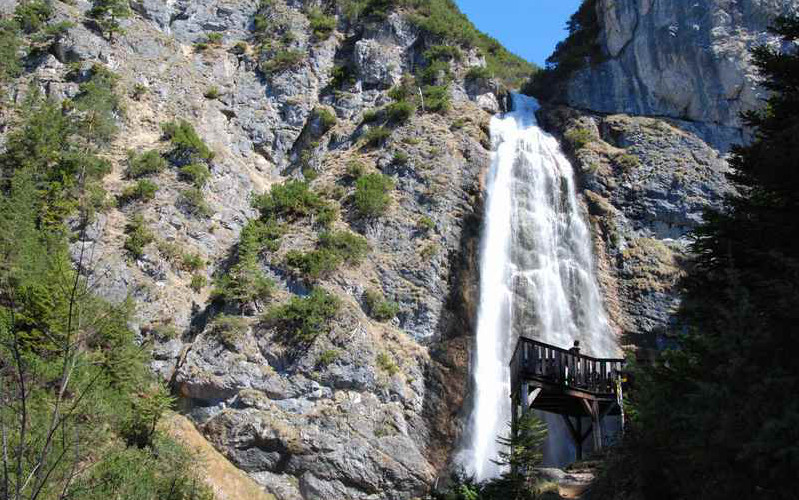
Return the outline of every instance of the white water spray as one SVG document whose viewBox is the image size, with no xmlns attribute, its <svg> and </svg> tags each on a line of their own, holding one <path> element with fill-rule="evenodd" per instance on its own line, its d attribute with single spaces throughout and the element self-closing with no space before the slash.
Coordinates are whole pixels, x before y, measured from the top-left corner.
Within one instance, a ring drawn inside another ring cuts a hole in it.
<svg viewBox="0 0 799 500">
<path fill-rule="evenodd" d="M 508 434 L 511 414 L 509 369 L 508 364 L 517 338 L 522 335 L 566 348 L 579 339 L 586 354 L 603 357 L 615 355 L 618 351 L 607 322 L 594 272 L 589 231 L 579 212 L 571 166 L 560 150 L 557 140 L 538 127 L 535 115 L 538 105 L 534 98 L 513 94 L 513 111 L 492 119 L 491 128 L 493 151 L 492 164 L 486 186 L 487 198 L 480 260 L 480 302 L 478 314 L 474 370 L 474 405 L 467 429 L 467 445 L 459 457 L 465 472 L 479 480 L 495 477 L 502 471 L 494 462 L 499 452 L 498 436 Z M 565 448 L 565 437 L 551 425 L 547 447 L 551 462 L 558 462 L 557 448 Z M 551 424 L 560 421 L 546 419 Z"/>
</svg>

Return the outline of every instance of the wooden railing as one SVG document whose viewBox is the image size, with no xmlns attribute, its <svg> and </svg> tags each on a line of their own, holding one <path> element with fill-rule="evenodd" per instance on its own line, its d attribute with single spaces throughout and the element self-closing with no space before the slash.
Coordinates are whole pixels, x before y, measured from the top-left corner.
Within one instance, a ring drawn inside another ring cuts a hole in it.
<svg viewBox="0 0 799 500">
<path fill-rule="evenodd" d="M 534 379 L 597 394 L 614 394 L 616 390 L 616 383 L 624 364 L 624 359 L 595 358 L 521 336 L 518 341 L 510 364 L 511 376 L 511 391 L 515 394 L 522 379 Z"/>
</svg>

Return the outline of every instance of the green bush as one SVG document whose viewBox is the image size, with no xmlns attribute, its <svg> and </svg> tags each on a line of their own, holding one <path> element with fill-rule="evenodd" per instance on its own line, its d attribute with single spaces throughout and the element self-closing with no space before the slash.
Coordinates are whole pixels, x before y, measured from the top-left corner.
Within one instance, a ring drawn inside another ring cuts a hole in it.
<svg viewBox="0 0 799 500">
<path fill-rule="evenodd" d="M 369 129 L 363 136 L 363 140 L 365 145 L 369 147 L 378 147 L 383 145 L 387 141 L 391 134 L 390 130 L 382 126 L 378 126 Z"/>
<path fill-rule="evenodd" d="M 331 73 L 331 86 L 334 88 L 340 88 L 345 85 L 352 85 L 356 83 L 356 75 L 352 68 L 348 65 L 344 64 L 345 65 L 335 65 Z"/>
<path fill-rule="evenodd" d="M 378 120 L 380 115 L 378 111 L 376 110 L 371 109 L 369 110 L 364 111 L 362 118 L 362 123 L 371 123 Z"/>
<path fill-rule="evenodd" d="M 207 34 L 207 40 L 208 44 L 215 45 L 220 45 L 222 42 L 223 38 L 223 34 L 219 32 L 213 32 Z"/>
<path fill-rule="evenodd" d="M 356 190 L 354 196 L 354 205 L 359 215 L 363 217 L 378 217 L 384 214 L 391 201 L 390 192 L 394 186 L 393 180 L 389 177 L 379 173 L 362 175 L 356 182 Z"/>
<path fill-rule="evenodd" d="M 392 160 L 394 164 L 401 165 L 406 165 L 409 161 L 409 155 L 405 152 L 397 149 L 394 153 Z"/>
<path fill-rule="evenodd" d="M 573 128 L 566 131 L 564 137 L 575 151 L 583 148 L 593 140 L 590 130 L 583 128 Z"/>
<path fill-rule="evenodd" d="M 16 23 L 10 20 L 0 19 L 0 82 L 4 82 L 16 77 L 21 73 L 22 67 L 20 59 L 18 54 L 21 42 Z"/>
<path fill-rule="evenodd" d="M 109 143 L 118 130 L 117 123 L 118 118 L 125 113 L 121 99 L 116 93 L 119 76 L 100 64 L 96 63 L 91 66 L 89 79 L 80 84 L 78 93 L 73 100 L 74 106 L 77 111 L 81 112 L 82 118 L 79 123 L 79 129 L 83 137 L 99 146 L 104 146 Z"/>
<path fill-rule="evenodd" d="M 216 316 L 209 327 L 208 331 L 212 336 L 220 341 L 220 343 L 229 349 L 235 350 L 242 341 L 248 330 L 248 326 L 247 322 L 243 317 L 223 315 Z"/>
<path fill-rule="evenodd" d="M 428 216 L 422 216 L 417 222 L 417 227 L 425 232 L 429 232 L 435 228 L 435 224 L 433 220 Z"/>
<path fill-rule="evenodd" d="M 265 221 L 261 220 L 249 220 L 242 229 L 240 237 L 238 251 L 240 258 L 257 258 L 264 251 L 274 252 L 278 250 L 280 246 L 280 241 L 285 232 L 284 228 L 274 220 L 270 219 Z"/>
<path fill-rule="evenodd" d="M 305 59 L 305 53 L 299 50 L 293 49 L 281 49 L 272 56 L 272 57 L 261 64 L 261 70 L 266 74 L 273 74 L 280 73 L 297 66 Z"/>
<path fill-rule="evenodd" d="M 336 125 L 337 119 L 335 115 L 331 111 L 326 108 L 321 107 L 317 107 L 314 111 L 315 115 L 321 126 L 323 133 L 326 132 Z"/>
<path fill-rule="evenodd" d="M 125 227 L 126 238 L 123 247 L 134 259 L 140 259 L 144 253 L 144 247 L 148 244 L 154 241 L 154 236 L 151 231 L 147 228 L 142 215 L 136 214 L 132 219 Z"/>
<path fill-rule="evenodd" d="M 200 293 L 207 284 L 207 279 L 205 275 L 201 274 L 193 274 L 190 283 L 190 288 L 196 293 Z"/>
<path fill-rule="evenodd" d="M 336 25 L 335 18 L 332 16 L 326 15 L 322 10 L 317 7 L 313 7 L 307 10 L 307 16 L 310 22 L 310 27 L 315 37 L 319 40 L 326 40 L 332 33 L 335 29 Z"/>
<path fill-rule="evenodd" d="M 290 340 L 306 343 L 313 342 L 319 335 L 328 333 L 332 330 L 333 320 L 336 316 L 340 307 L 340 299 L 321 288 L 315 287 L 307 298 L 292 297 L 288 303 L 283 305 L 274 307 L 266 313 L 264 318 L 267 322 L 275 324 L 282 334 Z"/>
<path fill-rule="evenodd" d="M 165 169 L 167 164 L 166 161 L 157 150 L 150 150 L 138 155 L 133 151 L 128 152 L 128 166 L 126 172 L 127 177 L 132 178 L 136 178 L 159 173 Z"/>
<path fill-rule="evenodd" d="M 364 260 L 369 250 L 368 242 L 365 238 L 349 231 L 344 230 L 340 231 L 325 231 L 319 235 L 319 248 L 331 250 L 340 256 L 347 263 L 353 265 L 358 265 Z"/>
<path fill-rule="evenodd" d="M 451 45 L 434 45 L 425 51 L 423 55 L 429 61 L 436 61 L 440 60 L 449 61 L 453 60 L 458 61 L 462 61 L 462 53 L 458 47 Z"/>
<path fill-rule="evenodd" d="M 323 227 L 330 228 L 337 219 L 339 214 L 338 209 L 334 206 L 330 204 L 326 204 L 318 209 L 316 218 L 316 222 Z"/>
<path fill-rule="evenodd" d="M 432 61 L 429 65 L 418 74 L 419 79 L 423 84 L 432 85 L 446 84 L 452 80 L 452 74 L 451 72 L 450 63 L 446 61 Z"/>
<path fill-rule="evenodd" d="M 135 184 L 124 189 L 120 195 L 119 200 L 122 205 L 136 201 L 149 201 L 154 199 L 155 195 L 159 188 L 155 183 L 147 179 L 140 179 Z"/>
<path fill-rule="evenodd" d="M 215 156 L 213 152 L 198 135 L 191 123 L 184 120 L 176 122 L 172 121 L 166 122 L 161 125 L 165 138 L 170 141 L 174 149 L 173 154 L 183 161 L 188 162 L 202 160 L 210 160 Z"/>
<path fill-rule="evenodd" d="M 194 163 L 181 167 L 180 176 L 182 179 L 192 183 L 195 187 L 200 188 L 204 187 L 211 175 L 207 165 L 200 163 Z"/>
<path fill-rule="evenodd" d="M 315 280 L 321 278 L 326 277 L 338 269 L 343 262 L 343 258 L 338 254 L 330 249 L 319 248 L 309 252 L 304 252 L 297 250 L 292 250 L 286 253 L 285 262 L 288 267 L 294 269 L 307 279 Z"/>
<path fill-rule="evenodd" d="M 379 321 L 387 321 L 395 317 L 399 311 L 399 305 L 395 302 L 386 300 L 384 296 L 379 292 L 372 290 L 366 290 L 364 293 L 364 300 L 369 316 Z"/>
<path fill-rule="evenodd" d="M 209 44 L 206 42 L 195 42 L 193 46 L 196 52 L 203 52 L 209 48 Z"/>
<path fill-rule="evenodd" d="M 277 218 L 281 219 L 294 220 L 315 214 L 324 204 L 323 200 L 309 188 L 307 182 L 296 180 L 289 180 L 281 184 L 276 184 L 271 187 L 269 192 L 255 197 L 252 205 L 260 211 L 262 218 L 267 219 Z"/>
<path fill-rule="evenodd" d="M 317 359 L 316 365 L 320 367 L 326 367 L 333 363 L 340 357 L 340 352 L 336 349 L 328 349 L 320 353 Z"/>
<path fill-rule="evenodd" d="M 236 303 L 240 305 L 259 302 L 270 298 L 274 292 L 275 282 L 263 273 L 257 263 L 248 260 L 239 262 L 226 272 L 216 278 L 211 295 L 212 300 L 228 303 Z"/>
<path fill-rule="evenodd" d="M 51 4 L 43 0 L 29 0 L 25 1 L 21 1 L 16 7 L 14 11 L 14 19 L 25 34 L 30 34 L 38 31 L 45 26 L 47 22 L 53 14 L 53 8 Z"/>
<path fill-rule="evenodd" d="M 434 243 L 430 243 L 423 247 L 420 252 L 420 256 L 425 260 L 429 260 L 438 254 L 440 250 L 439 244 Z"/>
<path fill-rule="evenodd" d="M 483 66 L 473 66 L 469 68 L 466 74 L 466 80 L 487 80 L 491 79 L 492 75 L 490 71 L 487 67 Z"/>
<path fill-rule="evenodd" d="M 127 0 L 93 0 L 91 9 L 87 12 L 87 16 L 94 19 L 102 35 L 107 36 L 107 39 L 112 40 L 114 35 L 122 31 L 120 27 L 119 20 L 130 16 L 131 9 Z"/>
<path fill-rule="evenodd" d="M 366 170 L 366 165 L 362 161 L 358 160 L 350 160 L 347 164 L 346 169 L 347 175 L 352 178 L 355 179 L 359 178 L 365 174 Z"/>
<path fill-rule="evenodd" d="M 424 102 L 425 108 L 427 111 L 443 113 L 449 110 L 451 106 L 450 101 L 450 97 L 448 87 L 445 85 L 438 86 L 428 85 L 423 88 Z"/>
<path fill-rule="evenodd" d="M 213 100 L 217 99 L 220 95 L 220 91 L 218 87 L 216 86 L 212 86 L 208 88 L 204 94 L 205 98 Z"/>
<path fill-rule="evenodd" d="M 614 162 L 624 171 L 630 171 L 635 169 L 641 166 L 641 162 L 637 155 L 627 153 L 623 153 L 618 155 L 614 158 Z"/>
<path fill-rule="evenodd" d="M 186 252 L 181 255 L 181 268 L 188 271 L 193 272 L 203 268 L 206 264 L 202 257 L 199 253 Z"/>
<path fill-rule="evenodd" d="M 305 278 L 314 280 L 328 276 L 335 271 L 343 264 L 357 265 L 362 262 L 369 250 L 367 241 L 362 237 L 348 231 L 328 231 L 321 234 L 316 249 L 309 252 L 303 252 L 295 250 L 286 253 L 286 265 L 296 270 Z"/>
<path fill-rule="evenodd" d="M 149 91 L 148 87 L 140 83 L 136 83 L 133 87 L 131 92 L 131 96 L 134 100 L 138 101 Z"/>
<path fill-rule="evenodd" d="M 382 352 L 377 355 L 376 359 L 376 363 L 378 367 L 386 372 L 390 376 L 392 376 L 399 372 L 399 368 L 395 361 L 385 352 Z"/>
<path fill-rule="evenodd" d="M 201 189 L 195 187 L 180 191 L 178 203 L 185 208 L 188 213 L 195 216 L 208 217 L 213 213 L 210 207 L 205 200 L 204 196 Z"/>
<path fill-rule="evenodd" d="M 416 107 L 410 102 L 406 100 L 402 100 L 389 104 L 386 108 L 386 115 L 390 121 L 399 124 L 405 123 L 414 114 Z"/>
</svg>

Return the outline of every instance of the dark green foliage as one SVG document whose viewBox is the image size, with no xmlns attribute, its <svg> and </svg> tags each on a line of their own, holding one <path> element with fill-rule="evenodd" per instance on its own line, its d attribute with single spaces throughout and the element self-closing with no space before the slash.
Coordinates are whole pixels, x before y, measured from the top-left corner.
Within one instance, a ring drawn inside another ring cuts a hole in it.
<svg viewBox="0 0 799 500">
<path fill-rule="evenodd" d="M 242 305 L 253 303 L 257 304 L 271 297 L 275 286 L 273 281 L 264 274 L 259 263 L 262 253 L 266 251 L 276 251 L 279 247 L 281 237 L 284 231 L 273 219 L 265 222 L 258 220 L 249 220 L 242 230 L 235 257 L 235 262 L 230 268 L 217 276 L 212 293 L 212 298 L 220 301 Z"/>
<path fill-rule="evenodd" d="M 417 221 L 417 225 L 422 231 L 429 232 L 435 228 L 435 222 L 428 216 L 423 216 Z"/>
<path fill-rule="evenodd" d="M 210 217 L 213 212 L 212 210 L 205 200 L 204 194 L 200 188 L 193 187 L 181 191 L 178 200 L 178 204 L 189 214 L 200 217 Z"/>
<path fill-rule="evenodd" d="M 149 391 L 138 394 L 132 401 L 132 409 L 128 417 L 122 424 L 120 434 L 129 446 L 135 446 L 139 448 L 152 447 L 156 431 L 156 426 L 163 415 L 173 404 L 173 400 L 166 389 L 160 385 L 155 385 Z"/>
<path fill-rule="evenodd" d="M 444 60 L 437 60 L 429 63 L 422 71 L 418 73 L 418 79 L 421 84 L 428 85 L 445 85 L 452 81 L 452 75 L 449 62 Z"/>
<path fill-rule="evenodd" d="M 336 349 L 328 349 L 320 353 L 316 365 L 320 367 L 326 367 L 336 361 L 340 356 L 340 352 Z"/>
<path fill-rule="evenodd" d="M 381 369 L 386 372 L 390 376 L 392 376 L 399 372 L 399 367 L 395 361 L 385 352 L 382 352 L 377 355 L 375 360 L 377 367 Z"/>
<path fill-rule="evenodd" d="M 321 107 L 317 107 L 314 111 L 316 118 L 319 122 L 322 129 L 322 133 L 326 132 L 332 128 L 336 124 L 337 120 L 336 116 L 329 109 Z"/>
<path fill-rule="evenodd" d="M 133 151 L 128 152 L 128 166 L 126 170 L 127 177 L 132 178 L 136 178 L 159 173 L 166 168 L 167 162 L 157 150 L 150 150 L 138 155 Z"/>
<path fill-rule="evenodd" d="M 124 249 L 135 259 L 140 259 L 143 255 L 145 246 L 154 241 L 154 237 L 151 231 L 147 227 L 141 214 L 136 214 L 125 227 L 126 239 L 124 243 Z"/>
<path fill-rule="evenodd" d="M 311 7 L 306 13 L 310 23 L 310 27 L 316 39 L 321 40 L 326 40 L 332 33 L 335 30 L 336 24 L 334 16 L 327 15 L 320 9 L 317 7 Z"/>
<path fill-rule="evenodd" d="M 566 131 L 563 138 L 568 142 L 572 149 L 576 151 L 581 149 L 591 142 L 592 142 L 593 138 L 590 130 L 583 128 L 573 128 Z"/>
<path fill-rule="evenodd" d="M 366 290 L 364 293 L 364 302 L 369 316 L 379 321 L 387 321 L 395 317 L 399 311 L 399 305 L 395 302 L 386 300 L 384 296 L 379 292 L 372 290 Z"/>
<path fill-rule="evenodd" d="M 735 148 L 730 161 L 737 194 L 728 196 L 724 210 L 707 214 L 706 221 L 696 232 L 692 249 L 697 258 L 685 282 L 687 292 L 681 310 L 682 327 L 675 334 L 678 348 L 663 352 L 653 365 L 635 369 L 635 392 L 630 393 L 632 423 L 624 446 L 609 466 L 598 490 L 642 498 L 706 499 L 749 498 L 787 499 L 796 497 L 796 471 L 799 464 L 799 407 L 793 395 L 799 393 L 799 363 L 795 362 L 796 326 L 799 322 L 799 230 L 799 170 L 795 167 L 799 152 L 796 136 L 799 126 L 799 56 L 791 49 L 784 53 L 776 45 L 757 48 L 752 57 L 762 73 L 766 87 L 773 92 L 763 112 L 746 114 L 746 120 L 757 131 L 751 146 Z M 778 18 L 774 30 L 788 42 L 799 40 L 799 18 Z"/>
<path fill-rule="evenodd" d="M 409 155 L 403 151 L 397 150 L 394 154 L 392 160 L 394 164 L 401 165 L 406 165 L 409 161 Z"/>
<path fill-rule="evenodd" d="M 4 82 L 16 77 L 20 74 L 22 68 L 18 53 L 20 48 L 20 39 L 18 33 L 18 27 L 14 22 L 3 19 L 0 22 L 0 83 Z"/>
<path fill-rule="evenodd" d="M 158 185 L 151 181 L 146 179 L 140 179 L 135 184 L 124 189 L 120 195 L 119 200 L 122 205 L 136 201 L 149 201 L 155 199 L 155 194 L 159 189 Z"/>
<path fill-rule="evenodd" d="M 365 123 L 370 123 L 375 121 L 379 119 L 380 115 L 380 113 L 376 110 L 365 110 L 362 117 L 362 122 Z"/>
<path fill-rule="evenodd" d="M 278 219 L 290 221 L 309 216 L 317 212 L 324 204 L 323 200 L 316 193 L 311 190 L 306 182 L 295 180 L 289 180 L 284 183 L 273 185 L 268 193 L 254 197 L 253 206 L 258 209 L 263 219 Z"/>
<path fill-rule="evenodd" d="M 200 254 L 196 253 L 186 252 L 181 255 L 181 268 L 188 271 L 192 272 L 196 271 L 205 267 L 205 262 Z"/>
<path fill-rule="evenodd" d="M 424 58 L 430 62 L 435 61 L 462 61 L 462 53 L 458 47 L 450 45 L 434 45 L 424 52 Z"/>
<path fill-rule="evenodd" d="M 80 85 L 78 94 L 74 100 L 75 109 L 80 113 L 81 117 L 79 124 L 82 133 L 85 138 L 99 145 L 104 145 L 108 143 L 117 131 L 116 119 L 123 111 L 120 99 L 116 92 L 116 88 L 119 76 L 99 64 L 94 64 L 91 69 L 89 80 Z"/>
<path fill-rule="evenodd" d="M 345 262 L 352 265 L 357 265 L 361 263 L 368 253 L 369 247 L 365 238 L 349 231 L 327 231 L 320 234 L 319 239 L 319 248 L 326 249 L 333 251 Z"/>
<path fill-rule="evenodd" d="M 207 166 L 202 163 L 191 163 L 193 164 L 186 165 L 180 168 L 180 178 L 191 183 L 196 187 L 200 188 L 204 187 L 211 175 Z"/>
<path fill-rule="evenodd" d="M 196 293 L 200 293 L 207 284 L 207 279 L 205 275 L 201 274 L 193 274 L 190 283 L 190 288 Z"/>
<path fill-rule="evenodd" d="M 261 64 L 261 71 L 268 75 L 280 73 L 297 66 L 303 62 L 305 58 L 305 53 L 299 50 L 293 49 L 280 49 L 269 58 Z"/>
<path fill-rule="evenodd" d="M 315 287 L 307 298 L 292 297 L 288 303 L 283 305 L 274 307 L 267 312 L 264 319 L 269 323 L 274 324 L 283 335 L 289 340 L 302 343 L 312 343 L 319 335 L 329 333 L 340 306 L 340 299 L 319 287 Z"/>
<path fill-rule="evenodd" d="M 382 174 L 375 173 L 361 176 L 356 182 L 356 190 L 354 196 L 354 206 L 358 213 L 363 217 L 378 217 L 384 214 L 391 201 L 390 192 L 394 186 L 393 180 L 389 177 Z"/>
<path fill-rule="evenodd" d="M 161 126 L 165 138 L 170 141 L 173 147 L 171 155 L 177 163 L 186 163 L 197 162 L 203 160 L 207 161 L 213 159 L 214 154 L 197 134 L 193 126 L 188 122 L 184 120 L 176 122 L 172 121 L 163 123 Z"/>
<path fill-rule="evenodd" d="M 220 45 L 222 42 L 223 38 L 223 34 L 219 32 L 213 32 L 207 34 L 207 40 L 208 44 L 213 45 Z"/>
<path fill-rule="evenodd" d="M 350 160 L 347 164 L 347 175 L 351 178 L 356 180 L 365 174 L 366 170 L 366 165 L 362 162 L 358 160 Z"/>
<path fill-rule="evenodd" d="M 596 0 L 583 0 L 579 10 L 567 21 L 568 37 L 557 45 L 554 52 L 547 60 L 547 64 L 545 69 L 534 74 L 532 78 L 524 85 L 523 92 L 543 98 L 554 98 L 559 90 L 573 72 L 589 64 L 595 64 L 602 61 L 604 57 L 598 42 L 600 29 L 596 14 Z"/>
<path fill-rule="evenodd" d="M 218 98 L 220 96 L 220 92 L 218 87 L 216 86 L 212 86 L 208 88 L 204 94 L 204 97 L 208 99 L 214 100 Z"/>
<path fill-rule="evenodd" d="M 343 65 L 335 65 L 331 73 L 331 86 L 335 89 L 340 88 L 346 85 L 351 85 L 355 84 L 356 80 L 355 72 L 353 70 L 349 65 L 345 64 Z"/>
<path fill-rule="evenodd" d="M 49 2 L 42 0 L 22 0 L 16 7 L 14 11 L 14 18 L 18 25 L 25 33 L 30 34 L 39 31 L 47 22 L 53 14 L 53 10 L 52 6 Z"/>
<path fill-rule="evenodd" d="M 114 34 L 121 32 L 119 21 L 121 19 L 129 17 L 130 13 L 129 1 L 125 0 L 93 0 L 92 7 L 87 13 L 89 17 L 94 19 L 102 35 L 106 36 L 109 40 L 113 40 Z"/>
<path fill-rule="evenodd" d="M 487 67 L 483 66 L 473 66 L 467 71 L 466 76 L 466 80 L 489 80 L 492 76 L 491 72 Z"/>
<path fill-rule="evenodd" d="M 76 133 L 85 131 L 83 115 L 66 113 L 56 102 L 42 100 L 37 91 L 31 90 L 21 112 L 25 120 L 7 135 L 6 151 L 0 155 L 0 165 L 7 179 L 17 170 L 26 170 L 33 176 L 39 190 L 40 216 L 44 224 L 57 224 L 82 204 L 87 211 L 91 212 L 103 204 L 104 194 L 100 180 L 110 169 L 108 162 L 93 154 L 93 150 Z M 81 196 L 81 193 L 96 193 L 88 197 Z"/>
<path fill-rule="evenodd" d="M 440 113 L 444 113 L 450 109 L 451 105 L 449 91 L 448 87 L 444 85 L 440 86 L 426 85 L 423 89 L 425 110 Z"/>
<path fill-rule="evenodd" d="M 386 115 L 389 120 L 394 123 L 399 124 L 405 123 L 415 113 L 416 107 L 410 102 L 405 100 L 401 100 L 390 104 L 386 108 Z"/>
<path fill-rule="evenodd" d="M 218 339 L 220 343 L 229 349 L 234 350 L 239 346 L 248 329 L 248 324 L 244 318 L 235 316 L 220 315 L 214 319 L 209 328 L 209 334 Z"/>
<path fill-rule="evenodd" d="M 75 226 L 82 227 L 92 210 L 87 200 L 108 166 L 92 154 L 91 144 L 78 135 L 80 118 L 55 103 L 41 100 L 33 88 L 20 114 L 22 121 L 9 130 L 0 163 L 3 178 L 0 190 L 0 370 L 2 437 L 4 470 L 1 487 L 9 498 L 76 498 L 96 500 L 111 498 L 189 498 L 211 500 L 208 489 L 200 485 L 196 459 L 157 430 L 157 420 L 170 403 L 165 391 L 154 384 L 147 369 L 146 346 L 128 328 L 134 310 L 131 301 L 111 305 L 94 295 L 88 274 L 95 272 L 83 238 L 70 230 L 63 217 L 77 213 Z M 143 222 L 134 219 L 127 236 L 143 232 Z"/>
<path fill-rule="evenodd" d="M 387 141 L 391 134 L 391 131 L 387 128 L 381 126 L 377 126 L 369 129 L 363 136 L 364 144 L 369 147 L 378 147 L 383 145 Z M 363 119 L 367 119 L 365 115 Z"/>
<path fill-rule="evenodd" d="M 313 280 L 326 277 L 338 269 L 342 264 L 357 265 L 362 262 L 369 250 L 367 241 L 362 237 L 348 231 L 329 231 L 321 234 L 316 249 L 309 252 L 291 251 L 286 254 L 286 264 L 300 273 L 304 278 Z"/>
</svg>

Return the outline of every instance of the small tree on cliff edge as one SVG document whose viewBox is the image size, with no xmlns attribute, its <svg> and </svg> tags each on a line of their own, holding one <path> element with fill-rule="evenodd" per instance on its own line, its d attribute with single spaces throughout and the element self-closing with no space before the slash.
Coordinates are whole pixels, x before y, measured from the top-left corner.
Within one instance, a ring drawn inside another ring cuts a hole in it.
<svg viewBox="0 0 799 500">
<path fill-rule="evenodd" d="M 118 20 L 126 18 L 130 15 L 130 9 L 128 0 L 93 0 L 93 6 L 89 11 L 87 15 L 95 20 L 102 35 L 112 41 L 115 34 L 122 31 Z"/>
</svg>

